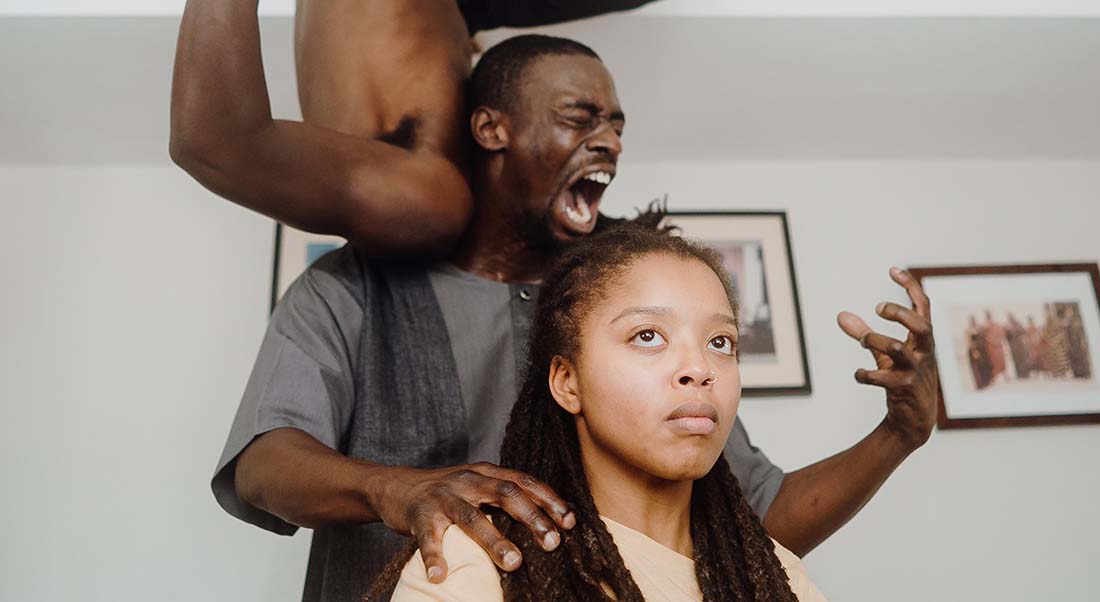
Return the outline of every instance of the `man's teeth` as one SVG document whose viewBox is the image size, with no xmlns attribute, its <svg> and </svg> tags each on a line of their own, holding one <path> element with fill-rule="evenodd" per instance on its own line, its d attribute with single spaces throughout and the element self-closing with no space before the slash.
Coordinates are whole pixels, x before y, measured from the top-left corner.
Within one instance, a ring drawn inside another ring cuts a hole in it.
<svg viewBox="0 0 1100 602">
<path fill-rule="evenodd" d="M 583 179 L 605 185 L 609 185 L 612 179 L 612 175 L 608 172 L 600 171 L 586 175 Z"/>
<path fill-rule="evenodd" d="M 586 201 L 582 197 L 578 196 L 576 197 L 577 209 L 567 205 L 565 209 L 566 216 L 572 221 L 578 224 L 587 224 L 591 217 L 591 211 Z"/>
<path fill-rule="evenodd" d="M 592 211 L 581 190 L 574 190 L 574 198 L 576 205 L 576 209 L 568 205 L 565 208 L 565 213 L 568 219 L 576 224 L 583 225 L 588 223 L 592 217 Z M 598 171 L 586 175 L 581 179 L 606 186 L 610 183 L 613 178 L 611 173 L 604 171 Z"/>
</svg>

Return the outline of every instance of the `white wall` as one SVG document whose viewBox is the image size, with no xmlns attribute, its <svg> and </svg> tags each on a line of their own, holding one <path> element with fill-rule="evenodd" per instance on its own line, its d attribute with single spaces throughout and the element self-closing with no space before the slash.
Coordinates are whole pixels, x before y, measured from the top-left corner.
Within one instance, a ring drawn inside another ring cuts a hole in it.
<svg viewBox="0 0 1100 602">
<path fill-rule="evenodd" d="M 176 168 L 0 168 L 0 333 L 0 409 L 0 515 L 6 519 L 0 552 L 0 601 L 233 600 L 293 600 L 300 595 L 309 538 L 280 539 L 231 518 L 215 504 L 208 484 L 265 327 L 273 231 L 269 222 L 212 197 Z"/>
<path fill-rule="evenodd" d="M 0 333 L 0 484 L 0 515 L 7 520 L 0 552 L 0 600 L 287 600 L 299 597 L 308 538 L 279 538 L 227 517 L 209 494 L 208 483 L 264 328 L 271 253 L 271 223 L 214 198 L 173 167 L 59 168 L 0 168 Z M 788 209 L 815 393 L 812 397 L 747 401 L 742 410 L 754 438 L 782 466 L 793 469 L 850 445 L 874 426 L 884 411 L 880 392 L 855 385 L 851 375 L 868 358 L 832 321 L 841 308 L 868 314 L 880 299 L 904 300 L 885 275 L 889 265 L 1075 260 L 1095 261 L 1100 253 L 1095 227 L 1099 220 L 1100 162 L 1058 162 L 626 164 L 608 196 L 606 210 L 617 214 L 667 191 L 674 209 Z M 858 518 L 808 558 L 809 569 L 833 601 L 920 600 L 1086 601 L 1100 588 L 1094 544 L 1100 537 L 1094 502 L 1100 495 L 1100 427 L 1062 427 L 941 433 L 906 463 Z"/>
</svg>

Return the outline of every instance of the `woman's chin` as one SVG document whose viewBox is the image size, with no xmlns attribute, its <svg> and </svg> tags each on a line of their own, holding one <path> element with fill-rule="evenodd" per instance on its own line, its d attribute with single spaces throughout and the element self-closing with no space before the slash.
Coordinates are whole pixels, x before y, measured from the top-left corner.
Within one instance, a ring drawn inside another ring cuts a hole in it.
<svg viewBox="0 0 1100 602">
<path fill-rule="evenodd" d="M 698 453 L 696 454 L 686 454 L 660 467 L 658 476 L 663 479 L 671 481 L 694 481 L 702 478 L 708 474 L 717 460 L 717 455 Z"/>
</svg>

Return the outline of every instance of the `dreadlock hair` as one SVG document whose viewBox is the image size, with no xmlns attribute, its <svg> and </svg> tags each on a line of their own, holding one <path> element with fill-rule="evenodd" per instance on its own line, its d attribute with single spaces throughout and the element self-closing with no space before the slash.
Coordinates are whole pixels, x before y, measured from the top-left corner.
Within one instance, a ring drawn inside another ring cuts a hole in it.
<svg viewBox="0 0 1100 602">
<path fill-rule="evenodd" d="M 577 523 L 573 529 L 561 532 L 561 544 L 552 554 L 544 551 L 525 526 L 497 508 L 486 510 L 501 533 L 520 548 L 524 561 L 514 573 L 499 571 L 505 602 L 567 601 L 645 602 L 596 508 L 583 467 L 574 417 L 557 404 L 548 388 L 549 370 L 555 355 L 576 359 L 581 345 L 581 324 L 594 306 L 602 301 L 627 268 L 646 256 L 663 255 L 705 263 L 721 281 L 732 306 L 736 311 L 732 286 L 716 252 L 673 235 L 672 228 L 656 226 L 655 204 L 635 221 L 617 220 L 568 248 L 542 282 L 528 353 L 531 362 L 517 402 L 513 408 L 501 449 L 501 465 L 522 471 L 544 482 L 572 504 Z M 771 540 L 747 502 L 724 457 L 720 457 L 708 473 L 694 482 L 691 503 L 691 533 L 697 581 L 706 602 L 797 602 Z M 401 569 L 415 548 L 398 555 L 371 592 L 389 591 L 395 585 Z"/>
<path fill-rule="evenodd" d="M 530 34 L 508 38 L 486 51 L 473 70 L 470 78 L 467 97 L 471 109 L 484 106 L 508 112 L 514 109 L 525 69 L 537 59 L 548 56 L 584 55 L 600 61 L 599 56 L 588 46 L 569 39 L 543 35 Z"/>
</svg>

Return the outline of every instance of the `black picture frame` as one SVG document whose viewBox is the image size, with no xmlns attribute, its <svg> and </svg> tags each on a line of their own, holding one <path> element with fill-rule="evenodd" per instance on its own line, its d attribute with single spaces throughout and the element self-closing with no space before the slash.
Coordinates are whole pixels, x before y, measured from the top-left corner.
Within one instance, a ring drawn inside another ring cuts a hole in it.
<svg viewBox="0 0 1100 602">
<path fill-rule="evenodd" d="M 744 397 L 758 397 L 809 395 L 812 389 L 799 294 L 786 211 L 676 211 L 669 213 L 665 223 L 675 225 L 682 236 L 704 243 L 719 252 L 735 286 L 739 298 L 741 366 Z"/>
</svg>

